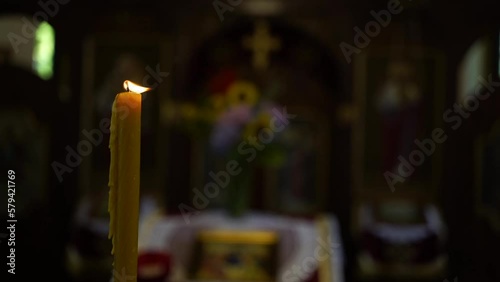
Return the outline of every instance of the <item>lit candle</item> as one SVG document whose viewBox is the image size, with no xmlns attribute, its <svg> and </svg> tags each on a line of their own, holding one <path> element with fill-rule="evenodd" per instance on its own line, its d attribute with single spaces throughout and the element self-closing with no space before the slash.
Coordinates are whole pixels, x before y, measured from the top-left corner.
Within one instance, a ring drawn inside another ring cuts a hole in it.
<svg viewBox="0 0 500 282">
<path fill-rule="evenodd" d="M 112 107 L 111 130 L 109 147 L 111 155 L 109 178 L 109 197 L 108 210 L 110 214 L 109 236 L 112 240 L 112 248 L 111 252 L 114 256 L 113 269 L 113 278 L 120 277 L 126 277 L 127 281 L 137 281 L 138 230 L 139 208 L 140 168 L 141 114 L 141 93 L 151 89 L 134 84 L 128 80 L 124 82 L 125 92 L 117 94 Z"/>
</svg>

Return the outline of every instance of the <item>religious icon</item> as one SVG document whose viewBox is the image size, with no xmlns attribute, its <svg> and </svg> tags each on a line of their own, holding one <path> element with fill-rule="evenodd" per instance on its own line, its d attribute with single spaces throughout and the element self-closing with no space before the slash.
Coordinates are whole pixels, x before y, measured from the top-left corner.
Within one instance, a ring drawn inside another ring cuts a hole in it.
<svg viewBox="0 0 500 282">
<path fill-rule="evenodd" d="M 208 230 L 200 232 L 193 254 L 193 258 L 191 266 L 191 275 L 193 279 L 204 280 L 235 281 L 274 281 L 276 275 L 278 235 L 271 231 L 241 231 L 219 230 Z"/>
<path fill-rule="evenodd" d="M 422 119 L 422 95 L 419 82 L 417 80 L 415 66 L 408 61 L 400 60 L 397 60 L 388 62 L 387 71 L 387 77 L 380 89 L 377 98 L 375 102 L 381 118 L 382 128 L 382 171 L 388 171 L 397 172 L 398 158 L 399 155 L 408 156 L 412 149 L 413 141 L 417 138 Z"/>
<path fill-rule="evenodd" d="M 359 56 L 356 62 L 355 68 L 357 77 L 355 91 L 356 104 L 360 110 L 360 116 L 355 125 L 353 155 L 354 166 L 355 171 L 353 180 L 357 189 L 380 189 L 388 191 L 402 187 L 419 190 L 433 190 L 439 181 L 440 173 L 437 163 L 441 157 L 439 145 L 431 155 L 427 156 L 422 153 L 424 160 L 413 167 L 408 175 L 400 175 L 403 163 L 407 165 L 417 162 L 410 158 L 415 150 L 420 150 L 416 143 L 427 138 L 432 138 L 432 131 L 437 128 L 441 128 L 443 122 L 440 114 L 440 110 L 443 104 L 442 98 L 443 84 L 443 65 L 441 56 L 435 51 L 414 47 L 413 51 L 397 56 L 383 48 L 374 48 Z M 387 173 L 397 176 L 398 181 L 387 179 Z"/>
</svg>

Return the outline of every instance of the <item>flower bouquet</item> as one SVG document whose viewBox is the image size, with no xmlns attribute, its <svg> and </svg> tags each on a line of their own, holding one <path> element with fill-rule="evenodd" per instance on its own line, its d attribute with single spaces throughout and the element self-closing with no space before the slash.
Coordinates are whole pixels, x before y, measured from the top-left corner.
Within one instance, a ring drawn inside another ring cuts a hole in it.
<svg viewBox="0 0 500 282">
<path fill-rule="evenodd" d="M 225 163 L 236 162 L 238 165 L 225 190 L 228 192 L 226 202 L 227 209 L 234 216 L 242 215 L 248 207 L 252 182 L 253 169 L 258 166 L 263 167 L 278 167 L 283 163 L 285 155 L 284 147 L 280 145 L 279 139 L 282 128 L 276 129 L 275 122 L 276 116 L 280 114 L 279 107 L 272 101 L 276 88 L 270 87 L 264 91 L 260 91 L 259 87 L 252 81 L 238 78 L 234 71 L 227 70 L 219 73 L 209 82 L 207 94 L 202 96 L 196 104 L 181 104 L 179 108 L 179 114 L 184 129 L 188 129 L 197 138 L 205 138 L 213 156 L 224 159 Z"/>
</svg>

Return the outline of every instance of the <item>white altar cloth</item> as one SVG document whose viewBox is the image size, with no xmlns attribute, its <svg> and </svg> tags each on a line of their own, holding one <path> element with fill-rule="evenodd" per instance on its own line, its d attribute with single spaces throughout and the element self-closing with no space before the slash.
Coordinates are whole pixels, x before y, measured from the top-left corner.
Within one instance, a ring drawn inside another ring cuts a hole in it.
<svg viewBox="0 0 500 282">
<path fill-rule="evenodd" d="M 170 281 L 188 281 L 186 271 L 190 253 L 190 248 L 197 230 L 209 228 L 213 229 L 236 230 L 266 230 L 275 231 L 280 234 L 279 257 L 280 263 L 277 272 L 276 281 L 307 281 L 318 270 L 318 281 L 344 282 L 344 257 L 338 222 L 334 215 L 324 214 L 314 220 L 298 218 L 266 213 L 250 212 L 239 218 L 230 217 L 224 211 L 204 211 L 199 214 L 190 216 L 187 222 L 182 215 L 176 215 L 168 216 L 150 209 L 141 211 L 139 238 L 139 253 L 149 251 L 162 251 L 172 256 L 173 265 Z"/>
</svg>

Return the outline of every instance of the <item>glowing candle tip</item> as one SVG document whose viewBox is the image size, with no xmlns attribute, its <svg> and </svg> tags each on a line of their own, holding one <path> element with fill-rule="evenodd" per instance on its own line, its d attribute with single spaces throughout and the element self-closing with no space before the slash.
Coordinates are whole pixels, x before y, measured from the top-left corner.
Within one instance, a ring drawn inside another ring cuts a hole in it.
<svg viewBox="0 0 500 282">
<path fill-rule="evenodd" d="M 151 90 L 152 89 L 148 87 L 144 87 L 132 82 L 133 81 L 127 80 L 125 80 L 123 84 L 124 89 L 128 92 L 132 92 L 140 94 Z"/>
</svg>

